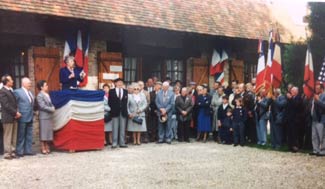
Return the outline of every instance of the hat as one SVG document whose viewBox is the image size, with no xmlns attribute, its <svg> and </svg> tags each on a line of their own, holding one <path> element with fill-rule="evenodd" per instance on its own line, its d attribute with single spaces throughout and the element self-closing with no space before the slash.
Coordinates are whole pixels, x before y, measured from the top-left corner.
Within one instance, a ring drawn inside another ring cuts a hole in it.
<svg viewBox="0 0 325 189">
<path fill-rule="evenodd" d="M 196 85 L 196 82 L 192 81 L 188 84 L 192 85 Z"/>
<path fill-rule="evenodd" d="M 125 82 L 124 81 L 122 78 L 118 78 L 114 80 L 114 84 L 115 83 L 119 81 Z"/>
<path fill-rule="evenodd" d="M 162 82 L 161 81 L 158 81 L 154 84 L 162 85 Z"/>
<path fill-rule="evenodd" d="M 159 119 L 160 123 L 165 123 L 168 119 L 167 115 L 168 114 L 159 116 Z"/>
</svg>

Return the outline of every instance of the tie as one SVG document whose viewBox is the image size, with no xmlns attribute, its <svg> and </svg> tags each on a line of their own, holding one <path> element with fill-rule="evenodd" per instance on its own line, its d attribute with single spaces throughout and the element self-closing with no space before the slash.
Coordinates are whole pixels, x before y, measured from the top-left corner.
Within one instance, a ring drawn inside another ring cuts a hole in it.
<svg viewBox="0 0 325 189">
<path fill-rule="evenodd" d="M 33 98 L 31 94 L 30 91 L 27 91 L 29 98 L 31 104 L 33 100 Z"/>
<path fill-rule="evenodd" d="M 121 96 L 122 96 L 121 92 L 121 88 L 119 88 L 119 98 L 121 101 Z"/>
<path fill-rule="evenodd" d="M 163 101 L 164 102 L 166 102 L 166 92 L 164 92 Z"/>
</svg>

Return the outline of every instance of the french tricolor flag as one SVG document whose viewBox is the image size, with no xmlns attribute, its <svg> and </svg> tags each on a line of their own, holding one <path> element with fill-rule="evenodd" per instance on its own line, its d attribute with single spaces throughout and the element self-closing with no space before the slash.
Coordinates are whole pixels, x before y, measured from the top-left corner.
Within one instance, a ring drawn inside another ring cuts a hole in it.
<svg viewBox="0 0 325 189">
<path fill-rule="evenodd" d="M 255 90 L 257 94 L 261 88 L 264 87 L 264 83 L 265 67 L 265 57 L 263 51 L 263 44 L 262 40 L 259 40 L 258 47 L 258 53 L 259 55 L 257 69 L 256 84 L 256 88 Z"/>
<path fill-rule="evenodd" d="M 269 43 L 267 59 L 267 64 L 266 64 L 264 80 L 265 84 L 265 88 L 266 92 L 270 92 L 272 87 L 272 77 L 273 77 L 272 73 L 272 69 L 273 55 L 274 51 L 273 36 L 273 31 L 271 30 L 269 34 Z"/>
<path fill-rule="evenodd" d="M 76 51 L 75 56 L 76 65 L 79 67 L 83 67 L 83 58 L 82 43 L 82 37 L 81 32 L 79 29 L 77 36 L 77 47 Z"/>
<path fill-rule="evenodd" d="M 213 52 L 213 53 L 210 70 L 210 75 L 214 75 L 215 77 L 215 81 L 217 81 L 223 83 L 224 81 L 224 65 L 227 60 L 228 60 L 228 56 L 225 50 L 222 51 L 221 58 L 219 54 L 215 49 Z"/>
<path fill-rule="evenodd" d="M 79 85 L 81 87 L 85 87 L 87 85 L 88 81 L 88 69 L 89 71 L 88 61 L 89 45 L 90 39 L 89 34 L 88 34 L 85 46 L 85 50 L 83 62 L 83 69 L 86 74 L 86 76 L 83 80 Z"/>
</svg>

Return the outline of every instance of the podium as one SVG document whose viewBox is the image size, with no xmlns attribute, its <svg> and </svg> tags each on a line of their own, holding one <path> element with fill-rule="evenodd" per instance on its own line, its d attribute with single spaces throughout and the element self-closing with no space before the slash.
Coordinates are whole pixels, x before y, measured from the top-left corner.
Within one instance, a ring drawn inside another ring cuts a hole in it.
<svg viewBox="0 0 325 189">
<path fill-rule="evenodd" d="M 50 93 L 51 100 L 56 109 L 56 110 L 53 116 L 54 130 L 54 138 L 53 142 L 56 149 L 63 150 L 76 151 L 93 150 L 102 149 L 104 146 L 105 133 L 104 135 L 104 91 L 98 91 L 80 90 L 72 89 L 70 90 L 54 91 Z"/>
</svg>

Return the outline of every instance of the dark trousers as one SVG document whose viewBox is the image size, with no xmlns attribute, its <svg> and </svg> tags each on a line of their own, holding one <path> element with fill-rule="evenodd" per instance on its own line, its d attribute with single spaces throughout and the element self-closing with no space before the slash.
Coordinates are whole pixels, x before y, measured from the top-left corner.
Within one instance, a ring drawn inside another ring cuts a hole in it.
<svg viewBox="0 0 325 189">
<path fill-rule="evenodd" d="M 190 120 L 188 121 L 178 121 L 178 129 L 177 127 L 178 139 L 180 141 L 184 141 L 189 142 L 189 134 L 190 124 Z"/>
<path fill-rule="evenodd" d="M 289 149 L 292 150 L 294 146 L 295 147 L 298 147 L 298 131 L 297 124 L 293 121 L 289 121 L 288 127 L 287 129 L 288 143 L 287 141 Z"/>
<path fill-rule="evenodd" d="M 150 142 L 154 142 L 157 141 L 157 134 L 158 130 L 157 132 L 158 122 L 158 118 L 156 114 L 149 114 L 148 119 L 148 130 L 147 128 L 148 132 L 148 137 Z"/>
<path fill-rule="evenodd" d="M 0 155 L 3 155 L 4 151 L 3 140 L 3 126 L 1 122 L 1 119 L 0 121 Z"/>
<path fill-rule="evenodd" d="M 256 119 L 253 117 L 249 117 L 245 123 L 245 128 L 246 126 L 245 131 L 246 135 L 250 143 L 256 144 L 257 140 L 256 123 Z"/>
<path fill-rule="evenodd" d="M 243 122 L 233 122 L 234 138 L 234 144 L 238 144 L 243 145 L 245 144 L 245 126 Z"/>
<path fill-rule="evenodd" d="M 218 131 L 219 133 L 220 139 L 222 143 L 230 144 L 232 142 L 231 137 L 231 132 L 229 127 L 221 126 Z"/>
</svg>

